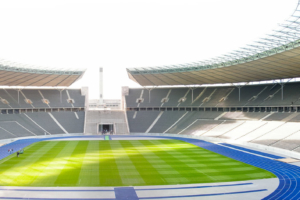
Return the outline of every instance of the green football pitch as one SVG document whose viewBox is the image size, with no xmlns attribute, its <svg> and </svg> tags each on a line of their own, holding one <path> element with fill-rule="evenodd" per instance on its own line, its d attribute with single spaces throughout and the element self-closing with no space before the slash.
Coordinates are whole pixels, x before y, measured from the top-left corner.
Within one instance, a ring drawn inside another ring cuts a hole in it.
<svg viewBox="0 0 300 200">
<path fill-rule="evenodd" d="M 83 140 L 81 141 L 44 141 L 35 143 L 25 148 L 25 152 L 18 157 L 13 154 L 0 161 L 0 185 L 3 186 L 131 186 L 154 185 L 165 185 L 235 181 L 269 178 L 277 177 L 270 172 L 232 159 L 185 142 L 178 140 L 111 140 L 107 141 L 91 140 L 89 141 Z"/>
</svg>

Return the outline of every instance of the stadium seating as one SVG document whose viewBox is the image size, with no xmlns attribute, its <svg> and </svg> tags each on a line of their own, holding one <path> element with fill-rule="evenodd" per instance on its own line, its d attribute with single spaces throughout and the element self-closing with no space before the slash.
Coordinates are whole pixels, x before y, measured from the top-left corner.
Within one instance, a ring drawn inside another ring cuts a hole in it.
<svg viewBox="0 0 300 200">
<path fill-rule="evenodd" d="M 152 89 L 150 93 L 148 89 L 129 89 L 129 96 L 125 96 L 127 109 L 128 124 L 132 133 L 168 133 L 194 135 L 249 142 L 291 150 L 300 152 L 300 100 L 300 95 L 297 91 L 300 87 L 300 83 L 286 83 L 283 87 L 283 101 L 281 94 L 281 84 L 247 85 L 240 88 L 241 94 L 239 102 L 239 90 L 236 86 L 216 87 L 180 88 L 160 88 Z M 233 110 L 225 110 L 226 107 L 233 107 Z M 139 102 L 137 99 L 143 99 Z"/>
<path fill-rule="evenodd" d="M 152 128 L 150 131 L 150 132 L 155 133 L 165 132 L 166 130 L 174 124 L 175 124 L 177 120 L 178 120 L 187 112 L 163 112 L 163 114 L 157 122 Z M 134 129 L 135 129 L 135 127 L 131 127 Z M 127 112 L 130 113 L 130 112 L 131 111 Z M 133 122 L 133 119 L 132 120 Z"/>
<path fill-rule="evenodd" d="M 159 112 L 155 111 L 140 111 L 138 112 L 127 112 L 128 122 L 130 131 L 133 132 L 146 132 L 146 131 L 150 126 L 151 124 L 155 119 L 158 116 Z"/>
<path fill-rule="evenodd" d="M 189 88 L 156 88 L 151 90 L 150 95 L 150 103 L 149 100 L 149 90 L 145 89 L 129 89 L 129 96 L 125 96 L 128 109 L 129 108 L 138 106 L 137 99 L 141 97 L 145 100 L 140 103 L 139 107 L 183 107 L 187 106 L 206 107 L 211 107 L 218 106 L 216 107 L 245 106 L 281 106 L 300 105 L 300 93 L 295 92 L 300 88 L 300 83 L 286 83 L 283 88 L 283 101 L 281 98 L 281 84 L 247 85 L 240 88 L 240 102 L 239 99 L 239 90 L 236 86 Z M 168 101 L 162 105 L 162 101 L 168 94 Z M 178 102 L 183 97 L 187 98 L 181 103 Z M 192 92 L 193 94 L 193 100 L 192 97 Z"/>
<path fill-rule="evenodd" d="M 78 89 L 68 89 L 60 91 L 55 89 L 25 89 L 18 91 L 14 89 L 0 89 L 0 109 L 7 108 L 47 108 L 51 107 L 55 108 L 76 107 L 84 107 L 85 97 L 81 95 L 81 91 Z M 49 101 L 49 104 L 44 103 L 41 99 L 45 99 Z M 25 99 L 29 99 L 32 103 L 31 104 L 26 102 Z M 68 99 L 74 99 L 73 103 L 68 102 Z M 2 103 L 4 98 L 8 104 Z"/>
<path fill-rule="evenodd" d="M 0 89 L 0 108 L 1 112 L 0 121 L 0 139 L 4 139 L 20 137 L 24 137 L 40 135 L 46 135 L 70 133 L 83 133 L 84 129 L 85 114 L 84 110 L 85 104 L 85 96 L 82 96 L 80 89 L 68 89 L 64 90 L 48 89 L 25 89 L 18 91 L 14 89 Z M 72 112 L 72 109 L 77 109 L 76 112 Z"/>
<path fill-rule="evenodd" d="M 78 120 L 73 112 L 65 112 L 54 112 L 50 113 L 44 112 L 29 113 L 13 114 L 2 114 L 0 118 L 0 139 L 4 139 L 18 137 L 22 137 L 40 135 L 60 134 L 67 133 L 83 133 L 84 122 L 85 112 L 77 112 Z M 50 115 L 54 115 L 54 119 L 50 116 Z M 65 128 L 66 132 L 63 130 Z"/>
</svg>

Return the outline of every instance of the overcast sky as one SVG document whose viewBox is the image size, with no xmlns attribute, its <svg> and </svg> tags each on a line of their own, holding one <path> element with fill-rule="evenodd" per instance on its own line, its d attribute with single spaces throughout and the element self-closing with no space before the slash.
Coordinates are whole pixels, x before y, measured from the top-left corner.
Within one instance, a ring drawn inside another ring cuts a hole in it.
<svg viewBox="0 0 300 200">
<path fill-rule="evenodd" d="M 292 14 L 299 0 L 182 0 L 97 0 L 93 1 L 85 0 L 52 0 L 48 1 L 36 0 L 5 1 L 0 0 L 0 60 L 3 59 L 26 64 L 65 69 L 76 68 L 87 68 L 86 75 L 71 87 L 89 86 L 90 90 L 90 98 L 98 98 L 98 67 L 104 67 L 104 98 L 120 98 L 121 86 L 139 86 L 129 79 L 126 73 L 126 68 L 179 64 L 204 60 L 225 54 L 255 41 L 269 33 Z"/>
</svg>

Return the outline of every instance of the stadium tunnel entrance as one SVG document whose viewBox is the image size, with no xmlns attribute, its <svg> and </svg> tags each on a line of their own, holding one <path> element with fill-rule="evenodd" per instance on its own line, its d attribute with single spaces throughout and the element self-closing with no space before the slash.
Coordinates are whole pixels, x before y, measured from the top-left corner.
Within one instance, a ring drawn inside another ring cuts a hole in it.
<svg viewBox="0 0 300 200">
<path fill-rule="evenodd" d="M 114 132 L 114 125 L 112 124 L 99 124 L 98 131 L 99 134 L 113 134 Z"/>
</svg>

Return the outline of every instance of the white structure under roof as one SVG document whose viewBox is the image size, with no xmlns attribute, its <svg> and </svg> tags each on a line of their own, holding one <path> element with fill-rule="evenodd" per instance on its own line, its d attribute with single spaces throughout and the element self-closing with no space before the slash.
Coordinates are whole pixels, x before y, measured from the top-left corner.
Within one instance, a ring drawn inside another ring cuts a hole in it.
<svg viewBox="0 0 300 200">
<path fill-rule="evenodd" d="M 31 66 L 26 66 L 15 63 L 10 63 L 2 61 L 0 64 L 0 86 L 62 86 L 66 87 L 69 86 L 82 77 L 86 69 L 71 70 L 73 69 L 51 69 L 39 67 Z"/>
<path fill-rule="evenodd" d="M 103 69 L 101 66 L 99 69 L 99 99 L 95 99 L 89 100 L 89 110 L 121 110 L 121 100 L 119 99 L 103 99 Z"/>
<path fill-rule="evenodd" d="M 89 100 L 89 110 L 121 110 L 121 100 L 119 99 L 103 99 L 100 103 L 100 100 L 98 99 L 91 99 L 93 100 Z"/>
<path fill-rule="evenodd" d="M 101 66 L 99 69 L 99 99 L 100 103 L 103 103 L 103 69 Z"/>
<path fill-rule="evenodd" d="M 248 82 L 280 79 L 300 77 L 300 0 L 299 1 L 296 10 L 290 18 L 280 25 L 279 29 L 252 44 L 226 55 L 210 60 L 194 63 L 170 66 L 149 67 L 141 68 L 131 68 L 127 70 L 129 78 L 143 86 L 172 85 L 183 85 L 206 84 L 229 83 Z"/>
</svg>

